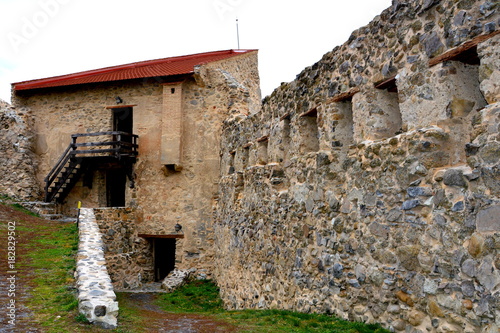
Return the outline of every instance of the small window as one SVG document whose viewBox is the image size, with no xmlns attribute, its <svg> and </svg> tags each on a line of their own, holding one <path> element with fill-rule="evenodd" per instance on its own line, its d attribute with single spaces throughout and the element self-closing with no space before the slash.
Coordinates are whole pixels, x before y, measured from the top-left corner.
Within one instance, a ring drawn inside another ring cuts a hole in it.
<svg viewBox="0 0 500 333">
<path fill-rule="evenodd" d="M 386 127 L 377 139 L 381 139 L 391 137 L 400 133 L 401 133 L 402 123 L 402 118 L 399 103 L 398 91 L 396 83 L 396 75 L 390 78 L 375 84 L 375 88 L 379 89 L 378 99 L 380 106 L 383 106 L 382 111 L 384 112 L 380 116 L 385 118 L 384 122 Z"/>
<path fill-rule="evenodd" d="M 313 108 L 299 116 L 299 132 L 301 139 L 299 147 L 299 151 L 302 153 L 315 152 L 319 150 L 319 135 L 318 124 L 317 120 L 318 116 L 317 108 Z"/>
<path fill-rule="evenodd" d="M 236 151 L 231 151 L 229 154 L 229 161 L 228 174 L 233 174 L 235 171 L 235 165 L 234 167 L 235 157 Z"/>
<path fill-rule="evenodd" d="M 269 140 L 268 136 L 260 137 L 257 141 L 258 145 L 257 150 L 257 164 L 262 165 L 266 165 L 268 162 L 268 144 Z"/>
<path fill-rule="evenodd" d="M 250 163 L 249 164 L 250 152 L 250 148 L 252 145 L 252 143 L 246 143 L 242 148 L 241 165 L 242 163 L 243 169 L 244 169 L 248 167 Z"/>
<path fill-rule="evenodd" d="M 353 96 L 361 90 L 357 87 L 354 87 L 346 92 L 338 94 L 326 102 L 334 104 L 331 110 L 337 120 L 333 120 L 330 127 L 332 132 L 331 143 L 331 148 L 335 150 L 341 149 L 343 147 L 349 147 L 354 141 L 353 136 L 354 138 L 353 101 Z"/>
<path fill-rule="evenodd" d="M 282 152 L 280 159 L 280 162 L 283 162 L 289 159 L 290 152 L 291 138 L 290 116 L 291 115 L 287 114 L 285 116 L 281 117 L 282 125 L 281 123 L 282 128 L 281 139 L 281 146 L 280 148 Z"/>
</svg>

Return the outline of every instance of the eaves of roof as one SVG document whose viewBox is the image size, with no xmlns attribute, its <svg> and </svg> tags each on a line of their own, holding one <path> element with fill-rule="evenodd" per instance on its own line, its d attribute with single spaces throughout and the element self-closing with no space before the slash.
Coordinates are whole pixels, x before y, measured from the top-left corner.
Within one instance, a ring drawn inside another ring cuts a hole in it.
<svg viewBox="0 0 500 333">
<path fill-rule="evenodd" d="M 253 52 L 258 50 L 229 50 L 209 52 L 189 55 L 144 61 L 75 73 L 52 77 L 12 83 L 12 85 L 15 91 L 28 90 L 54 87 L 69 86 L 83 84 L 107 82 L 155 77 L 173 76 L 194 73 L 195 67 L 205 64 L 226 59 L 243 54 Z"/>
</svg>

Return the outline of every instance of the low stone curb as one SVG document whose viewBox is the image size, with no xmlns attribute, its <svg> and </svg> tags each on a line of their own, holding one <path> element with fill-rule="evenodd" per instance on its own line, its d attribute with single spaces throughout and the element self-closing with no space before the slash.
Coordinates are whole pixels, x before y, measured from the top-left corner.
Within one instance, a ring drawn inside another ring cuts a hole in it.
<svg viewBox="0 0 500 333">
<path fill-rule="evenodd" d="M 79 312 L 84 315 L 92 323 L 104 328 L 117 328 L 118 304 L 106 266 L 104 254 L 104 249 L 99 228 L 96 221 L 93 209 L 89 208 L 81 208 L 79 218 L 79 248 L 77 258 L 76 276 L 78 292 Z"/>
</svg>

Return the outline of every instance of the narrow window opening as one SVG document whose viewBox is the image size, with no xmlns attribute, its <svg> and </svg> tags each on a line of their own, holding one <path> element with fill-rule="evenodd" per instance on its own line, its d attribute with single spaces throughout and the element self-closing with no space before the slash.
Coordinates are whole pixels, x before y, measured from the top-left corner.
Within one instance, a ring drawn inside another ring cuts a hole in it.
<svg viewBox="0 0 500 333">
<path fill-rule="evenodd" d="M 300 115 L 299 120 L 299 131 L 301 139 L 299 150 L 302 153 L 315 152 L 319 150 L 319 134 L 317 118 L 318 118 L 318 113 L 316 108 L 314 108 Z"/>
<path fill-rule="evenodd" d="M 175 164 L 166 164 L 165 167 L 168 172 L 173 173 L 181 171 L 182 169 L 181 167 Z"/>
<path fill-rule="evenodd" d="M 175 94 L 175 88 L 171 88 L 171 94 Z"/>
<path fill-rule="evenodd" d="M 290 115 L 288 114 L 281 118 L 282 122 L 282 146 L 281 144 L 282 155 L 279 162 L 283 162 L 288 160 L 289 159 L 290 151 L 291 140 L 290 133 L 291 135 L 290 120 Z"/>
<path fill-rule="evenodd" d="M 488 104 L 481 88 L 481 80 L 479 74 L 480 60 L 477 51 L 477 45 L 469 46 L 465 45 L 456 48 L 445 53 L 441 58 L 442 61 L 435 70 L 436 75 L 442 77 L 446 77 L 446 84 L 441 86 L 437 86 L 436 89 L 441 89 L 447 92 L 448 102 L 444 110 L 440 110 L 446 118 L 441 118 L 436 125 L 447 129 L 450 133 L 449 144 L 451 160 L 449 164 L 454 164 L 465 163 L 467 157 L 463 147 L 470 142 L 470 138 L 462 133 L 471 133 L 473 129 L 471 124 L 478 111 Z M 440 84 L 441 80 L 435 83 Z"/>
<path fill-rule="evenodd" d="M 352 96 L 347 98 L 342 101 L 335 103 L 332 112 L 338 115 L 335 120 L 332 121 L 331 125 L 332 139 L 331 144 L 331 148 L 335 150 L 341 149 L 344 147 L 349 147 L 354 141 L 353 116 L 352 107 L 353 109 L 352 100 Z"/>
<path fill-rule="evenodd" d="M 379 116 L 384 118 L 385 128 L 379 129 L 376 139 L 381 139 L 391 137 L 402 132 L 402 118 L 399 103 L 398 91 L 396 83 L 396 75 L 374 85 L 378 90 L 378 95 L 377 97 L 381 112 Z"/>
<path fill-rule="evenodd" d="M 250 148 L 252 145 L 252 143 L 248 143 L 243 146 L 242 153 L 241 161 L 243 168 L 244 169 L 248 167 L 250 163 L 249 164 L 250 154 Z"/>
<path fill-rule="evenodd" d="M 258 145 L 257 150 L 257 164 L 262 165 L 266 165 L 268 162 L 268 147 L 269 137 L 265 136 L 260 138 L 257 141 Z"/>
<path fill-rule="evenodd" d="M 326 104 L 333 103 L 333 106 L 331 111 L 334 115 L 334 120 L 332 120 L 330 132 L 332 133 L 331 140 L 331 148 L 335 150 L 341 149 L 344 147 L 349 147 L 354 141 L 354 131 L 353 108 L 353 96 L 359 92 L 361 88 L 355 87 L 347 91 L 332 97 Z"/>
<path fill-rule="evenodd" d="M 235 167 L 234 165 L 235 161 L 235 157 L 236 151 L 231 151 L 229 154 L 229 161 L 228 174 L 233 174 L 235 171 Z"/>
</svg>

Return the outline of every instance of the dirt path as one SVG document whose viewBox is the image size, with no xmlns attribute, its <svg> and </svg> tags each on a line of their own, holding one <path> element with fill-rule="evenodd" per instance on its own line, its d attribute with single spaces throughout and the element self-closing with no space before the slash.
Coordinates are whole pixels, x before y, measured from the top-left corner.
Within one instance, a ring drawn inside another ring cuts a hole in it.
<svg viewBox="0 0 500 333">
<path fill-rule="evenodd" d="M 42 332 L 35 324 L 32 312 L 25 306 L 29 295 L 31 277 L 27 265 L 27 249 L 23 246 L 28 243 L 30 239 L 37 236 L 31 227 L 42 220 L 24 214 L 6 206 L 2 206 L 0 210 L 0 253 L 0 333 L 15 332 Z M 13 242 L 9 242 L 9 230 L 11 236 L 15 237 L 15 250 Z M 12 257 L 13 252 L 15 252 L 15 258 Z"/>
<path fill-rule="evenodd" d="M 211 318 L 199 315 L 191 314 L 178 314 L 165 312 L 155 305 L 156 294 L 148 293 L 123 293 L 122 302 L 125 302 L 127 306 L 137 311 L 142 318 L 146 318 L 148 324 L 144 332 L 181 333 L 209 333 L 226 332 L 224 333 L 238 332 L 237 328 L 227 323 L 215 320 Z"/>
</svg>

